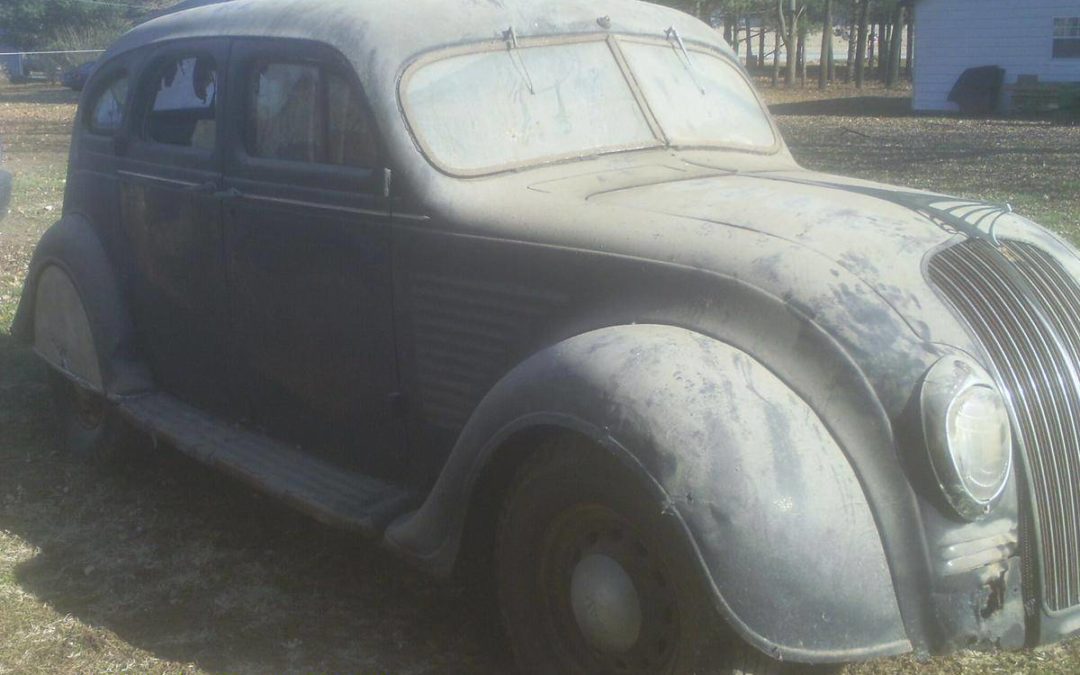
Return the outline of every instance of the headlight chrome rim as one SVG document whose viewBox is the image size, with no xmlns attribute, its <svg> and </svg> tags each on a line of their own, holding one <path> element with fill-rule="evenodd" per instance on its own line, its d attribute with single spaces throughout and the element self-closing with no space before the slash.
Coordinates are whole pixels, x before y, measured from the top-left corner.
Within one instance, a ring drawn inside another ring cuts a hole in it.
<svg viewBox="0 0 1080 675">
<path fill-rule="evenodd" d="M 935 363 L 924 379 L 920 395 L 923 430 L 932 470 L 939 487 L 948 502 L 958 515 L 970 521 L 978 520 L 990 513 L 1000 500 L 1007 487 L 1012 470 L 1013 450 L 1011 422 L 1006 399 L 991 377 L 975 361 L 959 356 L 948 356 Z M 958 408 L 981 396 L 983 400 L 975 403 L 998 408 L 991 413 L 1001 416 L 993 422 L 1003 425 L 1003 441 L 996 449 L 1003 462 L 982 473 L 996 476 L 996 484 L 979 482 L 970 475 L 965 476 L 963 467 L 972 465 L 972 457 L 963 456 L 950 431 L 950 420 L 955 421 L 962 411 Z"/>
</svg>

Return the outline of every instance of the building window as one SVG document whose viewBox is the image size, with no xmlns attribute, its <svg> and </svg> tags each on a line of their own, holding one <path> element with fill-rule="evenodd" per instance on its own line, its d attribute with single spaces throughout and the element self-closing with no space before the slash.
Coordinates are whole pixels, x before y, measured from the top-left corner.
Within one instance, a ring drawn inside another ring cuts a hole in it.
<svg viewBox="0 0 1080 675">
<path fill-rule="evenodd" d="M 1054 23 L 1054 34 L 1053 59 L 1080 58 L 1080 17 L 1072 17 L 1068 18 L 1055 18 Z"/>
</svg>

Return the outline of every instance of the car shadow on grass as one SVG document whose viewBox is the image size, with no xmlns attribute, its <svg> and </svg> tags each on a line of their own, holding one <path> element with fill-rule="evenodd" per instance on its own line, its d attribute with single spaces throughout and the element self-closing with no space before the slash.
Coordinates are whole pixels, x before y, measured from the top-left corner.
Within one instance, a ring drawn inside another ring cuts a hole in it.
<svg viewBox="0 0 1080 675">
<path fill-rule="evenodd" d="M 95 632 L 108 632 L 158 658 L 211 671 L 257 671 L 506 672 L 509 663 L 489 592 L 460 582 L 440 583 L 412 570 L 371 543 L 318 524 L 252 492 L 243 486 L 146 439 L 132 459 L 108 465 L 82 464 L 51 448 L 48 397 L 41 366 L 27 349 L 16 348 L 8 334 L 0 334 L 0 529 L 30 544 L 37 554 L 15 565 L 15 583 L 61 616 L 70 614 Z M 75 647 L 101 650 L 102 639 Z M 107 655 L 98 655 L 97 670 L 109 664 Z"/>
<path fill-rule="evenodd" d="M 773 104 L 769 106 L 771 112 L 775 115 L 817 116 L 862 117 L 886 118 L 911 116 L 912 112 L 911 99 L 887 96 L 860 96 L 862 97 L 838 98 Z"/>
<path fill-rule="evenodd" d="M 42 81 L 18 85 L 10 84 L 5 85 L 2 100 L 7 103 L 62 104 L 75 104 L 79 99 L 81 93 L 60 85 L 51 85 Z"/>
</svg>

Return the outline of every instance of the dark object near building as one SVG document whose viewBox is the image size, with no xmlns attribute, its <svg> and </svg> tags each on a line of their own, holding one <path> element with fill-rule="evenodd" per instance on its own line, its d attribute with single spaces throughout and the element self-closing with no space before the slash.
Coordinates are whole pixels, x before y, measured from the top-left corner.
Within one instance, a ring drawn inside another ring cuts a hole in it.
<svg viewBox="0 0 1080 675">
<path fill-rule="evenodd" d="M 77 115 L 63 217 L 38 244 L 13 329 L 49 365 L 65 443 L 86 456 L 105 453 L 115 424 L 132 424 L 327 521 L 372 538 L 433 574 L 449 575 L 461 561 L 493 560 L 504 615 L 521 667 L 534 672 L 693 672 L 702 653 L 743 672 L 775 672 L 786 663 L 833 663 L 907 652 L 940 653 L 971 646 L 1017 647 L 1060 640 L 1080 622 L 1080 325 L 1080 259 L 1076 250 L 1008 208 L 807 171 L 796 164 L 733 54 L 710 27 L 672 9 L 624 0 L 411 0 L 237 0 L 169 14 L 141 25 L 108 50 L 88 83 Z"/>
<path fill-rule="evenodd" d="M 54 70 L 52 64 L 40 55 L 32 54 L 23 55 L 6 65 L 6 73 L 10 82 L 14 84 L 22 84 L 33 81 L 47 81 Z"/>
<path fill-rule="evenodd" d="M 948 101 L 956 103 L 963 114 L 979 116 L 992 114 L 997 109 L 1004 77 L 1004 70 L 996 66 L 984 66 L 968 69 L 961 74 L 948 97 Z"/>
<path fill-rule="evenodd" d="M 61 75 L 61 84 L 76 91 L 81 91 L 96 66 L 96 61 L 88 61 L 66 71 Z"/>
</svg>

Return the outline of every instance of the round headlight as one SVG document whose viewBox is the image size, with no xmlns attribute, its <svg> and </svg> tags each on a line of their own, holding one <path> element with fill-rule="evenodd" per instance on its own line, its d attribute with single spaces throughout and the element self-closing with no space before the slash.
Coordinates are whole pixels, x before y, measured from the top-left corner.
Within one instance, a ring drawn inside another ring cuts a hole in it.
<svg viewBox="0 0 1080 675">
<path fill-rule="evenodd" d="M 989 512 L 1003 492 L 1011 470 L 1012 452 L 1010 419 L 1004 399 L 988 375 L 977 364 L 958 357 L 946 357 L 933 366 L 924 380 L 921 397 L 924 430 L 934 474 L 946 498 L 959 515 L 973 521 Z"/>
</svg>

